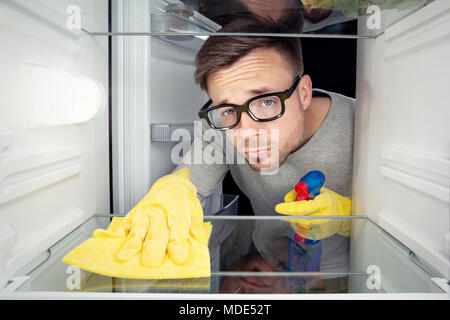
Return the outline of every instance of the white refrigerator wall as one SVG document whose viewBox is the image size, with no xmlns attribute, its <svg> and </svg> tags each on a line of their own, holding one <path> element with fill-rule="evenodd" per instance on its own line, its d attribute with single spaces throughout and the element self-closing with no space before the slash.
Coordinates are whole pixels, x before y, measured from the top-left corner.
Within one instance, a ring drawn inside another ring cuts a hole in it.
<svg viewBox="0 0 450 320">
<path fill-rule="evenodd" d="M 151 59 L 150 68 L 152 76 L 150 81 L 151 103 L 150 107 L 151 123 L 155 124 L 162 123 L 171 123 L 175 124 L 180 123 L 186 124 L 185 127 L 190 123 L 192 127 L 194 121 L 199 121 L 198 112 L 202 105 L 209 99 L 205 93 L 201 91 L 198 85 L 194 83 L 195 61 L 196 52 L 178 47 L 173 44 L 165 42 L 155 38 L 151 38 Z M 172 160 L 177 160 L 171 158 L 171 153 L 172 149 L 177 142 L 165 143 L 151 142 L 151 183 L 154 183 L 159 177 L 172 171 L 176 165 Z"/>
<path fill-rule="evenodd" d="M 107 38 L 91 38 L 83 30 L 71 29 L 73 14 L 82 24 L 107 28 L 107 1 L 16 1 L 2 0 L 0 4 L 0 75 L 0 250 L 0 282 L 23 267 L 82 222 L 95 213 L 109 212 L 108 131 L 107 90 L 108 85 L 107 50 Z"/>
<path fill-rule="evenodd" d="M 135 206 L 145 195 L 156 180 L 174 169 L 175 165 L 171 159 L 171 152 L 176 142 L 151 142 L 150 124 L 176 124 L 183 123 L 185 127 L 192 127 L 194 120 L 198 119 L 197 113 L 201 106 L 207 101 L 207 97 L 194 82 L 195 60 L 196 51 L 180 47 L 189 41 L 177 41 L 178 37 L 167 37 L 172 44 L 159 37 L 137 36 L 130 35 L 123 37 L 113 37 L 113 90 L 112 94 L 113 116 L 113 166 L 114 214 L 125 214 Z M 118 32 L 150 32 L 151 14 L 160 12 L 169 2 L 161 1 L 133 0 L 135 1 L 114 1 L 112 10 L 113 14 L 113 31 Z M 191 42 L 195 42 L 199 49 L 202 41 L 195 38 Z"/>
<path fill-rule="evenodd" d="M 353 213 L 366 215 L 415 252 L 425 266 L 449 279 L 449 225 L 450 133 L 449 126 L 450 112 L 448 94 L 450 90 L 450 2 L 438 0 L 387 29 L 385 33 L 376 39 L 358 40 L 357 80 L 353 206 Z M 384 255 L 383 251 L 372 250 L 367 255 Z M 358 247 L 358 239 L 352 237 L 352 246 Z M 361 255 L 353 255 L 361 259 Z"/>
</svg>

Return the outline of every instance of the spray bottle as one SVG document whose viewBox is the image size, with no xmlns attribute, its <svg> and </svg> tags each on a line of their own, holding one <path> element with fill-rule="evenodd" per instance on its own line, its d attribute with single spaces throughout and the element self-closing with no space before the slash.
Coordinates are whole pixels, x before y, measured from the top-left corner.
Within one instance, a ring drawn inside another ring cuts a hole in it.
<svg viewBox="0 0 450 320">
<path fill-rule="evenodd" d="M 320 264 L 322 249 L 322 244 L 320 240 L 314 240 L 305 238 L 301 236 L 294 231 L 292 231 L 289 243 L 287 266 L 287 271 L 292 272 L 316 272 L 320 270 Z M 296 201 L 308 201 L 313 199 L 318 195 L 325 181 L 325 175 L 320 171 L 315 170 L 309 172 L 301 178 L 294 188 L 297 194 Z M 305 292 L 305 285 L 309 283 L 314 277 L 290 277 L 286 279 L 286 286 L 287 288 L 296 292 Z M 302 223 L 300 219 L 298 223 Z"/>
</svg>

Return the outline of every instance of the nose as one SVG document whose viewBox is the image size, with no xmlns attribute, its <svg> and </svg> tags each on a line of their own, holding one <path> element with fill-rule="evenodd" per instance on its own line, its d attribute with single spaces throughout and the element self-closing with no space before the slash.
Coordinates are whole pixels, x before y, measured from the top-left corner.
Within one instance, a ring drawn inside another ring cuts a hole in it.
<svg viewBox="0 0 450 320">
<path fill-rule="evenodd" d="M 248 148 L 253 149 L 257 148 L 257 147 L 260 142 L 260 136 L 261 132 L 260 130 L 264 128 L 264 122 L 258 122 L 252 119 L 250 115 L 246 112 L 241 113 L 241 117 L 240 121 L 238 125 L 232 133 L 238 140 L 234 143 L 240 146 L 238 149 L 243 148 Z"/>
</svg>

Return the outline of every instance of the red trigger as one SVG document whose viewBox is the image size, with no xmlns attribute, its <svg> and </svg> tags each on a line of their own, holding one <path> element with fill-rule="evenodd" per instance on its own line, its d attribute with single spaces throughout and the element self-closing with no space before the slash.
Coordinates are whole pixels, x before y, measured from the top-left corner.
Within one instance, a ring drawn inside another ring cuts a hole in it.
<svg viewBox="0 0 450 320">
<path fill-rule="evenodd" d="M 302 182 L 298 182 L 294 188 L 297 194 L 296 201 L 309 200 L 311 200 L 314 199 L 309 197 L 308 187 L 306 183 Z"/>
</svg>

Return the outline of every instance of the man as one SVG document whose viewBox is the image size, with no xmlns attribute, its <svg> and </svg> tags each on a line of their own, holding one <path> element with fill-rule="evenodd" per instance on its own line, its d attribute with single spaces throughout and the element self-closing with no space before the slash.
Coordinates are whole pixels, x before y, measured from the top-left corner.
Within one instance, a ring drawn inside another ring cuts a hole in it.
<svg viewBox="0 0 450 320">
<path fill-rule="evenodd" d="M 291 285 L 299 277 L 273 276 L 259 277 L 245 276 L 239 277 L 233 276 L 229 276 L 224 278 L 220 291 L 222 293 L 256 294 L 293 293 L 299 292 L 291 289 Z M 271 266 L 259 253 L 252 253 L 233 262 L 229 271 L 236 272 L 284 272 L 286 268 Z M 316 293 L 346 293 L 347 284 L 344 278 L 324 279 L 318 276 L 311 279 L 304 287 L 301 292 Z"/>
<path fill-rule="evenodd" d="M 203 140 L 203 150 L 212 145 L 227 158 L 227 154 L 237 151 L 237 155 L 245 158 L 245 163 L 188 164 L 194 162 L 190 152 L 174 171 L 187 166 L 191 173 L 191 180 L 197 188 L 198 195 L 201 200 L 210 195 L 221 183 L 228 170 L 243 193 L 250 199 L 255 215 L 275 215 L 279 213 L 289 214 L 285 203 L 274 209 L 304 174 L 311 170 L 320 170 L 325 174 L 326 180 L 325 186 L 343 196 L 351 196 L 353 145 L 354 100 L 335 93 L 312 89 L 312 82 L 309 76 L 304 74 L 300 40 L 296 38 L 266 37 L 210 37 L 197 55 L 195 80 L 207 92 L 212 100 L 201 110 L 201 115 L 214 127 L 225 130 L 224 143 L 217 139 L 210 142 Z M 247 224 L 247 232 L 239 231 L 242 249 L 249 241 L 242 238 L 242 233 L 251 237 L 257 250 L 269 263 L 276 265 L 287 262 L 287 249 L 293 228 L 300 234 L 299 230 L 303 224 L 291 224 L 281 221 L 256 221 L 253 232 Z M 346 272 L 348 260 L 348 230 L 342 220 L 328 220 L 327 223 L 336 224 L 322 241 L 322 258 L 320 272 Z M 258 18 L 237 19 L 224 28 L 221 32 L 268 33 L 283 33 L 283 27 L 270 20 L 262 20 Z M 253 102 L 279 106 L 280 100 L 269 99 L 272 93 L 290 93 L 284 101 L 284 113 L 277 106 L 270 115 L 259 115 Z M 273 149 L 271 132 L 278 132 L 277 150 Z M 251 148 L 250 143 L 254 138 L 268 143 Z M 262 170 L 276 166 L 276 174 L 262 174 Z M 247 106 L 247 111 L 241 112 L 239 120 L 236 105 Z M 202 129 L 210 130 L 205 121 Z M 276 153 L 278 164 L 272 162 Z M 261 132 L 268 132 L 267 137 L 262 137 Z M 314 230 L 314 223 L 306 227 Z M 258 121 L 258 116 L 264 117 L 263 121 Z M 325 225 L 319 228 L 326 229 L 330 226 Z M 352 214 L 349 208 L 345 214 Z M 257 98 L 263 94 L 262 100 Z M 325 210 L 323 214 L 331 214 Z"/>
</svg>

